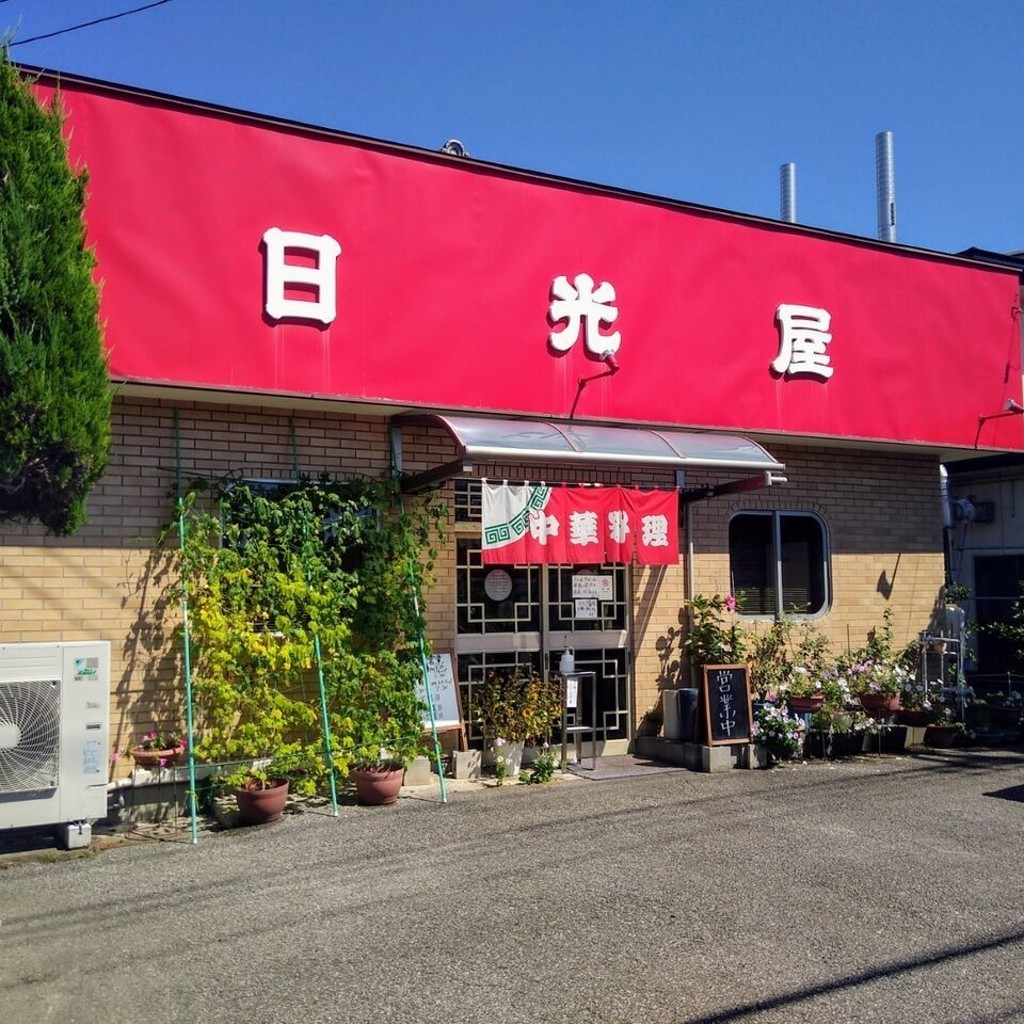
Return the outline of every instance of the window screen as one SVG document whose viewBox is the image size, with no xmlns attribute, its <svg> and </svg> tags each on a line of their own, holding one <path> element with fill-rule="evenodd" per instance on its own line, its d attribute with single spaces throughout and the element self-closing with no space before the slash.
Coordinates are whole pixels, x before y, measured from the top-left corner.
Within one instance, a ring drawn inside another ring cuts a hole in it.
<svg viewBox="0 0 1024 1024">
<path fill-rule="evenodd" d="M 826 612 L 829 602 L 829 562 L 824 524 L 817 516 L 807 513 L 777 511 L 737 513 L 729 523 L 730 570 L 732 590 L 740 600 L 741 613 L 747 615 L 797 615 L 812 616 Z"/>
</svg>

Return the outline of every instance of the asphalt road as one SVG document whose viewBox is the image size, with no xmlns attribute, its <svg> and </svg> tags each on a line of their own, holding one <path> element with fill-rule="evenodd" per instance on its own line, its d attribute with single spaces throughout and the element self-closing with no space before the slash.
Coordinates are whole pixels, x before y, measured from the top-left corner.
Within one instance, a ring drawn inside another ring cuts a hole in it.
<svg viewBox="0 0 1024 1024">
<path fill-rule="evenodd" d="M 877 1022 L 1002 1024 L 1022 1020 L 1024 756 L 1015 751 L 902 758 L 714 775 L 684 773 L 455 792 L 444 807 L 432 792 L 388 808 L 343 807 L 339 818 L 308 812 L 262 828 L 204 835 L 199 842 L 126 843 L 92 858 L 21 864 L 0 873 L 0 1020 L 5 1024 L 100 1021 L 403 1024 L 454 1022 L 554 1024 L 736 1022 Z"/>
</svg>

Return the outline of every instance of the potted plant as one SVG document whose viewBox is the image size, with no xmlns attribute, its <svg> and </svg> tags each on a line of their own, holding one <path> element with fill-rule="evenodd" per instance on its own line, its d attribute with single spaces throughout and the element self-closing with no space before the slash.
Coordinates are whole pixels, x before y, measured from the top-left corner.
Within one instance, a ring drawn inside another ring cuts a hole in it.
<svg viewBox="0 0 1024 1024">
<path fill-rule="evenodd" d="M 290 781 L 284 774 L 283 769 L 272 760 L 263 767 L 249 766 L 241 767 L 220 777 L 218 782 L 234 796 L 242 820 L 251 825 L 264 824 L 278 820 L 282 815 L 286 806 L 290 788 Z"/>
<path fill-rule="evenodd" d="M 850 690 L 853 696 L 869 714 L 892 713 L 899 709 L 904 686 L 908 678 L 906 670 L 897 664 L 868 659 L 861 661 L 853 661 L 847 665 L 846 670 Z"/>
<path fill-rule="evenodd" d="M 517 777 L 521 766 L 523 749 L 527 741 L 534 740 L 544 743 L 549 740 L 552 726 L 561 713 L 561 688 L 556 680 L 546 680 L 531 666 L 519 666 L 511 670 L 488 670 L 483 683 L 473 689 L 471 714 L 483 733 L 486 742 L 494 752 L 496 773 L 500 782 L 506 777 Z"/>
<path fill-rule="evenodd" d="M 783 618 L 775 621 L 762 633 L 754 629 L 748 636 L 748 649 L 746 658 L 752 695 L 760 701 L 766 701 L 778 695 L 792 673 L 793 665 L 791 654 L 792 635 L 792 625 L 789 620 Z"/>
<path fill-rule="evenodd" d="M 1020 691 L 1009 690 L 1009 692 L 995 691 L 983 698 L 976 696 L 966 707 L 966 723 L 974 734 L 991 738 L 1015 738 L 1019 732 L 1023 701 Z"/>
<path fill-rule="evenodd" d="M 812 716 L 805 738 L 804 749 L 806 755 L 827 758 L 838 758 L 854 756 L 863 751 L 865 734 L 876 729 L 878 725 L 860 709 L 852 708 L 839 710 L 824 708 Z"/>
<path fill-rule="evenodd" d="M 697 595 L 684 603 L 689 617 L 688 630 L 683 645 L 688 653 L 692 678 L 696 680 L 705 665 L 735 664 L 743 661 L 745 641 L 743 632 L 734 620 L 727 621 L 725 616 L 732 616 L 740 606 L 735 596 L 715 594 L 711 596 Z"/>
<path fill-rule="evenodd" d="M 794 653 L 786 662 L 788 670 L 778 683 L 778 696 L 788 704 L 791 711 L 802 713 L 813 713 L 818 711 L 828 702 L 830 707 L 837 708 L 841 706 L 843 693 L 842 683 L 833 670 L 827 639 L 810 624 L 804 624 Z"/>
<path fill-rule="evenodd" d="M 953 747 L 959 743 L 966 732 L 966 725 L 957 718 L 954 709 L 947 705 L 934 705 L 932 712 L 932 718 L 925 731 L 924 742 L 926 746 L 941 748 Z"/>
<path fill-rule="evenodd" d="M 348 675 L 338 687 L 334 697 L 340 714 L 345 715 L 346 754 L 350 763 L 349 774 L 360 802 L 370 805 L 390 805 L 397 801 L 407 767 L 420 752 L 424 734 L 423 707 L 417 695 L 416 687 L 419 671 L 409 652 L 375 651 L 355 656 L 348 668 Z"/>
<path fill-rule="evenodd" d="M 170 729 L 156 729 L 146 732 L 138 743 L 130 747 L 129 752 L 137 766 L 149 768 L 161 768 L 173 766 L 187 749 L 187 741 L 183 731 L 176 728 Z"/>
<path fill-rule="evenodd" d="M 840 668 L 847 679 L 851 694 L 869 714 L 875 716 L 893 713 L 899 709 L 903 692 L 913 676 L 913 664 L 916 657 L 916 645 L 908 644 L 901 650 L 895 650 L 893 638 L 892 609 L 887 608 L 883 614 L 883 625 L 869 631 L 866 645 L 857 651 L 849 652 L 840 659 Z"/>
<path fill-rule="evenodd" d="M 900 697 L 900 705 L 897 715 L 897 720 L 901 725 L 920 728 L 928 725 L 933 718 L 933 704 L 928 684 L 910 676 L 904 680 Z M 935 684 L 936 691 L 940 685 Z"/>
<path fill-rule="evenodd" d="M 789 714 L 786 706 L 764 701 L 755 712 L 752 728 L 753 741 L 766 749 L 769 763 L 793 758 L 802 750 L 805 728 L 803 720 L 798 716 Z"/>
</svg>

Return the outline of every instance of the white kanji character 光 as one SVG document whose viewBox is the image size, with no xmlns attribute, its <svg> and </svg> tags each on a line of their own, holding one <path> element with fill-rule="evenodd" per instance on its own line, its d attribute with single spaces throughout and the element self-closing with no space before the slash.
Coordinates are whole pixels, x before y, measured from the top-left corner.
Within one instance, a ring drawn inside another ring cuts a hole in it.
<svg viewBox="0 0 1024 1024">
<path fill-rule="evenodd" d="M 565 275 L 560 275 L 553 281 L 551 289 L 553 298 L 550 304 L 549 313 L 552 322 L 568 321 L 563 329 L 549 334 L 549 343 L 556 351 L 568 351 L 579 338 L 581 324 L 585 321 L 585 345 L 590 352 L 600 357 L 618 352 L 621 340 L 620 332 L 603 335 L 598 328 L 601 322 L 611 324 L 618 318 L 619 309 L 612 304 L 616 297 L 614 286 L 606 280 L 595 288 L 593 277 L 583 272 L 570 283 Z"/>
</svg>

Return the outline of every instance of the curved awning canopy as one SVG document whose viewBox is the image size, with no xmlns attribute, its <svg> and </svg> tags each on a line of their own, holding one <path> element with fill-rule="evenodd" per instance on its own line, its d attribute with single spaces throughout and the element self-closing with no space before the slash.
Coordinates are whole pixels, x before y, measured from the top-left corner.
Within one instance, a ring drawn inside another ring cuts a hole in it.
<svg viewBox="0 0 1024 1024">
<path fill-rule="evenodd" d="M 472 471 L 474 460 L 584 464 L 655 465 L 679 469 L 708 469 L 760 475 L 713 488 L 704 488 L 693 497 L 711 497 L 710 489 L 719 494 L 784 482 L 779 475 L 786 467 L 756 442 L 739 435 L 685 431 L 660 428 L 595 425 L 563 421 L 512 419 L 493 417 L 411 412 L 393 417 L 393 426 L 431 426 L 444 428 L 454 441 L 458 457 L 452 462 L 407 479 L 404 490 L 414 492 L 436 486 L 453 476 Z"/>
</svg>

